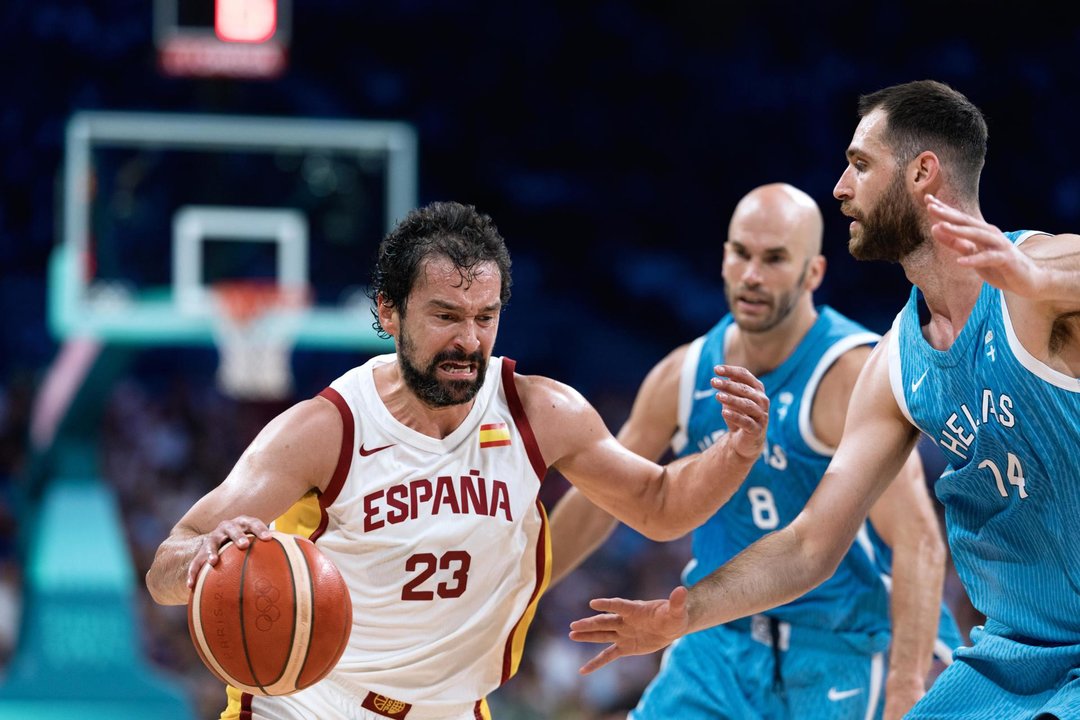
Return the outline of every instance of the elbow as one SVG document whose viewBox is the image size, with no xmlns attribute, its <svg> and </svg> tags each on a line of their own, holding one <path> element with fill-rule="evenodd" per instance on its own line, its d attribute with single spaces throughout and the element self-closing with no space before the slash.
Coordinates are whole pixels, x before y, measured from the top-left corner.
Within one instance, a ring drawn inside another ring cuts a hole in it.
<svg viewBox="0 0 1080 720">
<path fill-rule="evenodd" d="M 158 584 L 156 580 L 155 568 L 152 566 L 147 572 L 144 578 L 145 585 L 150 595 L 154 602 L 160 605 L 170 605 L 166 597 L 160 593 Z"/>
<path fill-rule="evenodd" d="M 182 585 L 182 589 L 173 588 L 166 581 L 162 570 L 155 562 L 147 572 L 144 578 L 144 583 L 151 597 L 155 603 L 165 606 L 187 604 L 187 594 L 186 582 Z"/>
<path fill-rule="evenodd" d="M 698 527 L 705 520 L 689 516 L 661 511 L 647 514 L 639 523 L 627 523 L 633 529 L 651 540 L 659 542 L 666 542 L 679 539 Z"/>
<path fill-rule="evenodd" d="M 645 516 L 639 526 L 633 528 L 651 540 L 659 542 L 667 542 L 679 539 L 696 529 L 709 518 L 710 514 L 689 513 L 684 510 L 680 511 L 670 506 L 665 507 L 661 504 L 660 509 Z"/>
<path fill-rule="evenodd" d="M 674 493 L 667 485 L 671 484 L 669 479 L 658 498 L 650 500 L 642 498 L 640 505 L 654 507 L 653 511 L 647 513 L 637 525 L 629 523 L 633 528 L 650 539 L 659 542 L 666 542 L 679 539 L 701 526 L 732 498 L 739 487 L 739 483 L 722 482 L 711 488 L 707 496 L 696 495 L 690 496 Z M 665 467 L 665 479 L 670 478 Z"/>
<path fill-rule="evenodd" d="M 828 552 L 819 554 L 810 554 L 806 559 L 804 566 L 807 575 L 804 584 L 808 590 L 816 587 L 834 575 L 843 557 L 843 553 Z"/>
<path fill-rule="evenodd" d="M 835 573 L 846 553 L 849 546 L 826 537 L 824 532 L 803 532 L 802 524 L 795 520 L 789 527 L 796 536 L 795 546 L 802 557 L 799 566 L 805 571 L 801 583 L 807 591 L 821 584 Z"/>
</svg>

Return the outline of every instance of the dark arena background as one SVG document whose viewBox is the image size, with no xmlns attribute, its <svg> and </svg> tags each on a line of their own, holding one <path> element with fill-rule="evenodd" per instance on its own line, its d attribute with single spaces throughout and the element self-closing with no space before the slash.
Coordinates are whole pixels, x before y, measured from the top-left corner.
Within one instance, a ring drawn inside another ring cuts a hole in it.
<svg viewBox="0 0 1080 720">
<path fill-rule="evenodd" d="M 290 403 L 314 395 L 342 372 L 387 348 L 373 336 L 363 294 L 375 245 L 388 226 L 415 205 L 453 198 L 492 215 L 514 257 L 513 297 L 503 316 L 496 352 L 516 359 L 521 373 L 548 375 L 578 388 L 617 431 L 647 370 L 671 349 L 703 333 L 725 312 L 719 265 L 728 219 L 739 197 L 758 184 L 786 180 L 814 196 L 825 215 L 827 278 L 816 297 L 879 332 L 885 332 L 910 287 L 898 266 L 854 263 L 846 253 L 847 225 L 831 195 L 856 119 L 857 96 L 896 82 L 934 77 L 966 93 L 988 116 L 991 143 L 980 195 L 986 219 L 1000 226 L 1062 232 L 1080 229 L 1080 139 L 1075 129 L 1080 93 L 1080 16 L 1074 8 L 996 2 L 908 3 L 380 2 L 332 0 L 220 0 L 217 35 L 214 0 L 6 0 L 0 7 L 0 70 L 7 99 L 0 118 L 0 718 L 208 718 L 225 706 L 222 687 L 201 664 L 188 636 L 183 608 L 155 606 L 141 582 L 155 549 L 184 510 L 223 477 L 261 426 Z M 575 671 L 594 650 L 568 641 L 568 621 L 586 615 L 593 596 L 661 597 L 677 582 L 689 542 L 655 544 L 622 527 L 595 557 L 542 600 L 519 675 L 489 699 L 499 719 L 622 717 L 656 670 L 659 655 L 623 660 L 586 679 Z M 300 327 L 279 322 L 262 355 L 286 363 L 266 370 L 272 390 L 230 393 L 218 383 L 219 344 L 243 342 L 205 288 L 221 281 L 283 277 L 297 267 L 286 260 L 305 248 L 312 317 Z M 945 594 L 965 631 L 978 621 L 951 571 Z M 549 508 L 567 486 L 553 473 L 541 496 Z M 923 449 L 930 477 L 942 468 L 932 445 Z M 177 245 L 201 251 L 185 267 Z M 192 290 L 190 315 L 173 304 Z M 270 222 L 254 243 L 245 229 Z"/>
</svg>

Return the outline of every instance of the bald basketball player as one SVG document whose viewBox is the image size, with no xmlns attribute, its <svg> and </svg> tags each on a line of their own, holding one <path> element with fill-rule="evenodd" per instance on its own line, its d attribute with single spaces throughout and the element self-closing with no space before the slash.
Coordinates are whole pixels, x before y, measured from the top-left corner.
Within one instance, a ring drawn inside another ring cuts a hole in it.
<svg viewBox="0 0 1080 720">
<path fill-rule="evenodd" d="M 712 365 L 727 362 L 747 367 L 764 383 L 771 409 L 765 449 L 736 495 L 693 533 L 693 557 L 685 572 L 685 582 L 692 585 L 759 538 L 793 521 L 816 488 L 839 440 L 855 380 L 878 336 L 827 307 L 815 307 L 811 296 L 825 275 L 822 214 L 811 197 L 791 185 L 778 183 L 755 188 L 738 203 L 730 220 L 722 262 L 729 313 L 708 333 L 668 354 L 647 376 L 618 440 L 647 458 L 659 458 L 669 444 L 678 457 L 700 453 L 724 438 L 729 428 L 707 393 Z M 938 630 L 944 562 L 943 544 L 917 453 L 912 455 L 897 481 L 871 510 L 868 521 L 830 579 L 797 600 L 763 613 L 688 635 L 673 645 L 662 668 L 631 715 L 634 720 L 670 718 L 831 719 L 900 718 L 924 692 Z M 552 519 L 556 579 L 611 530 L 615 521 L 574 491 L 557 506 Z M 960 644 L 958 629 L 946 613 L 944 650 Z"/>
</svg>

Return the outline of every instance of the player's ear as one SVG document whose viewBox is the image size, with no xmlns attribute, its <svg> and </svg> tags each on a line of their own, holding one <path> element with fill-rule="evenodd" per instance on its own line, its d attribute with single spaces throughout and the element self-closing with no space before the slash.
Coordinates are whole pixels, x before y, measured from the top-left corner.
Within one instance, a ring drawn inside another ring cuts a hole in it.
<svg viewBox="0 0 1080 720">
<path fill-rule="evenodd" d="M 939 157 L 933 151 L 924 151 L 909 163 L 908 174 L 908 179 L 911 187 L 917 196 L 924 194 L 928 188 L 934 187 L 938 183 L 941 172 Z"/>
<path fill-rule="evenodd" d="M 822 284 L 827 264 L 825 256 L 819 254 L 811 258 L 808 264 L 805 281 L 804 282 L 806 290 L 813 293 Z"/>
<path fill-rule="evenodd" d="M 393 337 L 398 337 L 400 321 L 400 314 L 396 305 L 391 304 L 383 294 L 379 293 L 376 298 L 379 323 L 385 332 Z"/>
</svg>

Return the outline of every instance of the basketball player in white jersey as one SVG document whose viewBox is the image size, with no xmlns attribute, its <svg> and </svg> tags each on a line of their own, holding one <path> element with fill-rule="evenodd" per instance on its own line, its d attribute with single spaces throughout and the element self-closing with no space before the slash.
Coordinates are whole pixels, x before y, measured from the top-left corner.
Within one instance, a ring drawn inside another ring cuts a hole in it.
<svg viewBox="0 0 1080 720">
<path fill-rule="evenodd" d="M 382 243 L 370 290 L 376 303 L 376 329 L 395 339 L 396 353 L 374 358 L 337 379 L 317 397 L 298 403 L 267 424 L 226 479 L 186 512 L 160 547 L 145 580 L 156 602 L 183 605 L 203 564 L 217 564 L 219 548 L 230 539 L 243 549 L 253 537 L 269 540 L 269 527 L 309 535 L 342 572 L 353 599 L 353 627 L 348 647 L 335 670 L 322 682 L 288 697 L 256 697 L 231 689 L 224 718 L 412 718 L 490 718 L 484 697 L 517 672 L 527 629 L 550 574 L 550 544 L 538 490 L 549 466 L 556 468 L 596 504 L 652 539 L 673 539 L 699 525 L 733 494 L 763 450 L 769 405 L 760 382 L 743 368 L 718 366 L 712 384 L 731 432 L 704 453 L 661 467 L 623 448 L 608 431 L 596 410 L 575 390 L 545 377 L 516 375 L 513 360 L 492 356 L 501 310 L 510 295 L 510 257 L 490 218 L 457 203 L 436 203 L 409 214 Z"/>
</svg>

